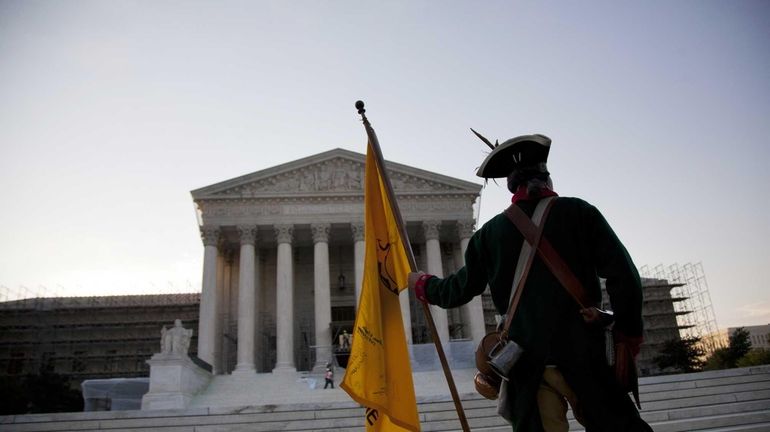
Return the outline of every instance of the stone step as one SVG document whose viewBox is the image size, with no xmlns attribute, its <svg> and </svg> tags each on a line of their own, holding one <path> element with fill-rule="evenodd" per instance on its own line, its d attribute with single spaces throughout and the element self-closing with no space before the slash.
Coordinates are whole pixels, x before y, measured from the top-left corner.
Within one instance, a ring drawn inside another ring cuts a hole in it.
<svg viewBox="0 0 770 432">
<path fill-rule="evenodd" d="M 743 406 L 754 406 L 770 400 L 770 381 L 766 381 L 759 385 L 748 385 L 748 388 L 735 386 L 711 387 L 703 387 L 711 389 L 709 393 L 690 396 L 686 394 L 678 393 L 668 394 L 667 398 L 657 397 L 652 401 L 644 401 L 642 407 L 642 412 L 652 416 L 656 415 L 661 416 L 660 412 L 672 412 L 671 416 L 663 419 L 678 418 L 693 413 L 698 413 L 698 410 L 715 409 L 711 407 L 723 407 L 728 410 Z M 442 415 L 454 415 L 454 405 L 451 401 L 420 403 L 420 412 L 430 414 L 432 418 L 438 418 Z M 494 407 L 496 403 L 473 395 L 463 395 L 463 408 L 467 410 L 474 408 Z"/>
<path fill-rule="evenodd" d="M 720 427 L 714 428 L 703 429 L 699 432 L 761 432 L 765 432 L 770 431 L 770 422 L 766 423 L 761 423 L 746 425 L 736 426 L 732 426 L 725 428 Z"/>
<path fill-rule="evenodd" d="M 710 379 L 728 377 L 750 375 L 766 374 L 770 373 L 770 364 L 750 367 L 698 372 L 685 374 L 662 375 L 649 377 L 644 377 L 640 378 L 640 385 L 661 383 L 681 381 L 688 381 L 700 379 Z"/>
<path fill-rule="evenodd" d="M 710 410 L 703 410 L 710 415 L 686 416 L 678 418 L 672 418 L 665 415 L 653 415 L 643 414 L 642 416 L 648 423 L 652 425 L 655 431 L 681 431 L 700 430 L 701 427 L 726 425 L 733 426 L 745 423 L 753 424 L 766 421 L 770 412 L 770 401 L 764 401 L 762 405 L 744 406 L 737 406 L 728 408 L 720 407 L 714 407 Z M 491 430 L 501 427 L 505 430 L 511 429 L 497 414 L 495 409 L 487 409 L 482 417 L 477 415 L 480 413 L 466 412 L 471 430 Z M 454 414 L 438 420 L 434 417 L 422 422 L 423 431 L 460 431 L 460 424 L 453 412 Z M 570 422 L 570 430 L 579 431 L 584 429 L 573 419 Z"/>
<path fill-rule="evenodd" d="M 726 422 L 736 426 L 743 422 L 757 422 L 756 416 L 770 411 L 770 374 L 761 374 L 759 369 L 754 371 L 752 376 L 748 371 L 733 370 L 726 374 L 710 372 L 701 374 L 689 374 L 686 379 L 682 376 L 658 377 L 651 383 L 641 386 L 643 400 L 648 400 L 644 405 L 643 417 L 653 425 L 660 424 L 662 428 L 674 430 L 691 430 L 687 428 L 703 426 L 703 422 L 688 422 L 684 420 L 703 418 L 719 419 L 713 421 Z M 497 416 L 494 402 L 487 401 L 476 394 L 464 395 L 463 405 L 472 430 L 496 431 L 510 430 L 510 426 Z M 420 409 L 424 431 L 460 430 L 459 423 L 452 402 L 433 402 L 421 404 Z M 572 430 L 582 430 L 581 426 L 572 419 Z M 748 430 L 759 430 L 750 425 L 740 427 Z M 761 371 L 767 372 L 767 367 Z"/>
<path fill-rule="evenodd" d="M 305 392 L 302 403 L 283 403 L 233 407 L 200 407 L 183 410 L 127 411 L 27 415 L 0 417 L 0 430 L 29 432 L 44 431 L 57 432 L 99 430 L 115 432 L 153 432 L 298 431 L 363 431 L 363 409 L 336 391 Z M 641 379 L 643 407 L 642 415 L 657 432 L 672 432 L 696 430 L 721 431 L 768 431 L 770 423 L 770 366 Z M 418 397 L 420 418 L 422 429 L 429 432 L 461 430 L 454 405 L 447 395 L 434 395 Z M 496 403 L 482 398 L 479 394 L 466 392 L 461 395 L 466 416 L 473 431 L 509 431 L 510 427 L 496 413 Z M 238 386 L 237 379 L 224 376 L 222 380 L 212 382 L 212 386 Z M 571 430 L 582 430 L 581 426 L 571 417 Z M 294 382 L 300 389 L 306 384 Z M 256 392 L 261 390 L 257 387 L 251 387 Z"/>
<path fill-rule="evenodd" d="M 770 374 L 756 374 L 750 375 L 739 375 L 722 377 L 706 378 L 695 378 L 691 380 L 681 380 L 651 384 L 640 383 L 640 391 L 644 393 L 649 393 L 662 392 L 676 390 L 685 390 L 705 386 L 713 386 L 728 385 L 761 381 L 770 381 Z"/>
<path fill-rule="evenodd" d="M 709 416 L 696 418 L 653 423 L 652 426 L 656 432 L 673 432 L 696 431 L 718 428 L 733 428 L 737 426 L 751 425 L 770 422 L 770 411 L 752 412 L 733 414 Z"/>
<path fill-rule="evenodd" d="M 711 405 L 704 405 L 679 409 L 648 411 L 642 411 L 642 416 L 647 420 L 655 422 L 701 417 L 711 415 L 733 414 L 737 413 L 766 410 L 770 411 L 770 399 L 765 399 L 749 402 L 739 402 Z M 443 421 L 457 419 L 456 411 L 452 410 L 447 410 L 431 412 L 427 412 L 420 406 L 421 421 L 425 422 L 436 421 Z M 480 417 L 496 417 L 496 407 L 491 405 L 484 407 L 477 407 L 471 408 L 465 403 L 463 404 L 466 415 L 469 419 Z M 569 413 L 568 418 L 573 421 L 574 417 Z"/>
</svg>

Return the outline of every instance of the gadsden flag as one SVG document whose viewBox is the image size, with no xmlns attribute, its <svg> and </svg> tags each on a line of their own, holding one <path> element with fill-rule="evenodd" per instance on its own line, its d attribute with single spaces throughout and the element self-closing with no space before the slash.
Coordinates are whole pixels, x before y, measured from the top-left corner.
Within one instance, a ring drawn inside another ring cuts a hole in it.
<svg viewBox="0 0 770 432">
<path fill-rule="evenodd" d="M 354 327 L 351 350 L 345 375 L 340 386 L 356 401 L 366 407 L 364 418 L 367 431 L 420 431 L 413 383 L 399 301 L 399 292 L 407 287 L 407 278 L 410 268 L 405 249 L 387 193 L 383 175 L 376 162 L 373 146 L 368 144 L 365 177 L 365 260 L 361 294 Z"/>
</svg>

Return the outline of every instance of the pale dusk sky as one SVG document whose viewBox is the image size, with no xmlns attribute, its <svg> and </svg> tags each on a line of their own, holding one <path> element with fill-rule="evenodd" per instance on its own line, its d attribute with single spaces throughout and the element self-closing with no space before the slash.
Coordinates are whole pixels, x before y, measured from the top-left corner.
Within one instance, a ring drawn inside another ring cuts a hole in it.
<svg viewBox="0 0 770 432">
<path fill-rule="evenodd" d="M 199 291 L 203 251 L 189 190 L 339 147 L 364 154 L 366 137 L 352 103 L 363 98 L 387 159 L 481 184 L 474 174 L 485 154 L 485 146 L 469 132 L 470 126 L 493 140 L 540 132 L 554 139 L 549 164 L 559 194 L 582 197 L 600 208 L 639 265 L 703 263 L 719 327 L 770 323 L 770 217 L 768 160 L 770 129 L 770 3 L 763 1 L 542 2 L 498 1 L 253 1 L 249 2 L 153 1 L 0 1 L 0 182 L 4 195 L 0 219 L 0 284 L 8 293 L 41 287 L 61 295 L 95 295 Z M 507 206 L 509 195 L 502 185 L 488 184 L 481 195 L 481 224 Z"/>
</svg>

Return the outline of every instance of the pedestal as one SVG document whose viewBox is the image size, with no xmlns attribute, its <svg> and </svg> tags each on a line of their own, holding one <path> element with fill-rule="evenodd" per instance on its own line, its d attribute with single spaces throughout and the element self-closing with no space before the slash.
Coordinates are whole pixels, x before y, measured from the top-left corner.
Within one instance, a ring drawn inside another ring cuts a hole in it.
<svg viewBox="0 0 770 432">
<path fill-rule="evenodd" d="M 187 356 L 172 354 L 156 354 L 147 362 L 150 366 L 150 380 L 149 391 L 142 399 L 141 410 L 182 409 L 188 407 L 194 396 L 206 387 L 213 375 L 196 364 Z"/>
</svg>

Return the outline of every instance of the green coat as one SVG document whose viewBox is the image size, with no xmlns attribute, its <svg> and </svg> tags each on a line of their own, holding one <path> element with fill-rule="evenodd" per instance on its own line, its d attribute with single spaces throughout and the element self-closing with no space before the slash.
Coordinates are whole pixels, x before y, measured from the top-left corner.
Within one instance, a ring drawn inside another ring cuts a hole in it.
<svg viewBox="0 0 770 432">
<path fill-rule="evenodd" d="M 634 430 L 628 422 L 638 420 L 638 413 L 627 395 L 618 388 L 605 359 L 603 330 L 585 325 L 578 312 L 579 307 L 551 273 L 540 258 L 536 256 L 511 326 L 510 337 L 525 349 L 525 353 L 515 367 L 510 378 L 509 398 L 514 416 L 513 431 L 542 431 L 536 400 L 536 394 L 545 364 L 556 364 L 578 396 L 590 430 Z M 590 297 L 598 307 L 601 301 L 600 277 L 604 278 L 616 320 L 616 329 L 629 336 L 642 336 L 642 291 L 638 273 L 626 250 L 599 211 L 585 201 L 575 198 L 557 198 L 546 221 L 544 234 L 581 282 Z M 523 240 L 522 236 L 506 215 L 500 214 L 483 225 L 471 238 L 465 254 L 465 266 L 446 278 L 430 278 L 426 285 L 426 297 L 430 303 L 446 308 L 461 306 L 483 292 L 488 284 L 497 313 L 504 314 L 508 308 L 513 276 Z M 537 201 L 521 201 L 517 204 L 530 217 L 534 211 Z"/>
</svg>

